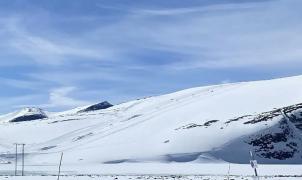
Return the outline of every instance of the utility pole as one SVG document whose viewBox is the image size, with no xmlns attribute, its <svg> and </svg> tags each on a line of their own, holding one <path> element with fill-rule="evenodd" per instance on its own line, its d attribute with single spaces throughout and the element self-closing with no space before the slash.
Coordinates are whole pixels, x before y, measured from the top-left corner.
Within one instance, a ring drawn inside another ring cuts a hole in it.
<svg viewBox="0 0 302 180">
<path fill-rule="evenodd" d="M 17 176 L 17 170 L 18 156 L 18 145 L 19 144 L 15 143 L 15 176 Z"/>
<path fill-rule="evenodd" d="M 24 148 L 25 144 L 21 144 L 22 146 L 22 176 L 24 176 Z"/>
<path fill-rule="evenodd" d="M 25 145 L 24 143 L 20 144 L 18 143 L 13 144 L 15 145 L 15 176 L 19 175 L 18 174 L 18 146 L 21 145 L 22 147 L 22 169 L 21 173 L 22 171 L 22 176 L 24 176 L 24 155 L 25 157 L 24 153 L 25 155 L 24 150 Z"/>
<path fill-rule="evenodd" d="M 61 168 L 63 155 L 63 153 L 62 151 L 59 165 L 59 168 L 57 180 L 61 179 L 60 178 Z"/>
</svg>

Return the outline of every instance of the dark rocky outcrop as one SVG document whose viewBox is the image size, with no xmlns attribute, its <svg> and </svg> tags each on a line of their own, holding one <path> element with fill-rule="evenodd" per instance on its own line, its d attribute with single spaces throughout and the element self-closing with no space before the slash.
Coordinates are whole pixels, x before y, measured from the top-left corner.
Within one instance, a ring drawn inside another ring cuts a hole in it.
<svg viewBox="0 0 302 180">
<path fill-rule="evenodd" d="M 35 114 L 31 115 L 26 115 L 18 117 L 15 118 L 10 121 L 11 122 L 16 122 L 31 121 L 41 119 L 47 118 L 48 117 L 44 114 Z"/>
<path fill-rule="evenodd" d="M 78 113 L 88 112 L 93 111 L 104 109 L 106 109 L 112 107 L 113 105 L 106 101 L 99 103 L 88 107 L 82 110 L 78 111 Z"/>
<path fill-rule="evenodd" d="M 184 126 L 182 126 L 178 128 L 177 128 L 174 130 L 188 129 L 199 127 L 208 127 L 215 123 L 219 121 L 220 120 L 212 120 L 208 121 L 201 125 L 199 124 L 191 123 Z"/>
<path fill-rule="evenodd" d="M 276 109 L 272 111 L 265 112 L 258 115 L 254 118 L 251 120 L 244 122 L 244 124 L 254 124 L 265 121 L 269 121 L 273 119 L 273 118 L 278 116 L 282 116 L 283 113 L 288 116 L 288 118 L 292 121 L 301 122 L 302 118 L 298 118 L 297 116 L 293 114 L 289 116 L 286 114 L 293 113 L 298 110 L 301 110 L 302 108 L 302 103 L 298 104 L 296 104 L 294 105 L 281 108 Z"/>
<path fill-rule="evenodd" d="M 42 119 L 48 118 L 47 114 L 41 109 L 39 108 L 31 107 L 27 107 L 25 108 L 24 108 L 17 113 L 16 114 L 13 118 L 8 121 L 11 122 L 19 122 L 30 121 Z"/>
<path fill-rule="evenodd" d="M 270 159 L 274 159 L 283 160 L 290 158 L 293 158 L 295 154 L 300 151 L 299 150 L 298 143 L 300 140 L 299 138 L 295 136 L 294 130 L 290 128 L 289 121 L 288 123 L 286 119 L 284 119 L 279 123 L 278 128 L 278 132 L 269 132 L 263 133 L 253 137 L 252 136 L 249 142 L 246 142 L 254 147 L 255 151 L 258 156 Z"/>
</svg>

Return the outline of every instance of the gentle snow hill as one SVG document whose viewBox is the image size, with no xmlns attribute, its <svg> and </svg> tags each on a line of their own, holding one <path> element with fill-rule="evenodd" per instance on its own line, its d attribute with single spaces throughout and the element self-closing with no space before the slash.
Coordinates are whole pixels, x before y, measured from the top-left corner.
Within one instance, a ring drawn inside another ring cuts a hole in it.
<svg viewBox="0 0 302 180">
<path fill-rule="evenodd" d="M 302 76 L 286 78 L 261 81 L 226 84 L 194 88 L 160 96 L 136 100 L 99 110 L 85 111 L 89 106 L 59 113 L 48 113 L 48 117 L 41 120 L 29 121 L 14 123 L 7 121 L 8 117 L 15 117 L 15 113 L 0 117 L 0 133 L 0 149 L 5 155 L 0 156 L 5 162 L 13 160 L 14 147 L 12 143 L 19 142 L 26 143 L 26 164 L 34 164 L 47 165 L 57 163 L 58 153 L 64 151 L 64 165 L 88 165 L 127 163 L 152 162 L 163 163 L 178 162 L 182 163 L 187 162 L 201 163 L 206 162 L 218 162 L 249 163 L 249 150 L 254 151 L 259 162 L 264 163 L 302 163 L 302 103 Z"/>
</svg>

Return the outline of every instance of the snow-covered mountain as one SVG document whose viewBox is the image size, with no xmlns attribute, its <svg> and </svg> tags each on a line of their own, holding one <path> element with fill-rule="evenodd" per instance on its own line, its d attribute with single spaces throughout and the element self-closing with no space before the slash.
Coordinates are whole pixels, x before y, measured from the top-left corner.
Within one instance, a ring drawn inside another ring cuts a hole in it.
<svg viewBox="0 0 302 180">
<path fill-rule="evenodd" d="M 26 107 L 28 108 L 24 108 L 19 111 L 11 113 L 1 116 L 0 117 L 1 122 L 18 122 L 27 121 L 38 120 L 43 119 L 48 117 L 47 115 L 42 109 L 33 107 Z"/>
<path fill-rule="evenodd" d="M 14 149 L 13 142 L 27 143 L 27 152 L 26 159 L 28 164 L 50 164 L 55 163 L 59 152 L 65 152 L 64 163 L 71 165 L 82 165 L 113 164 L 127 162 L 158 162 L 162 163 L 171 162 L 216 162 L 249 163 L 249 150 L 255 151 L 256 159 L 262 163 L 302 163 L 302 76 L 286 78 L 262 81 L 226 84 L 194 88 L 160 96 L 136 100 L 113 106 L 107 103 L 77 108 L 73 110 L 57 113 L 45 113 L 39 109 L 26 109 L 18 113 L 12 113 L 8 115 L 0 116 L 0 151 L 7 154 L 0 157 L 8 161 L 12 160 Z M 43 120 L 30 121 L 26 118 L 24 122 L 20 122 L 24 117 L 36 117 L 40 115 Z"/>
</svg>

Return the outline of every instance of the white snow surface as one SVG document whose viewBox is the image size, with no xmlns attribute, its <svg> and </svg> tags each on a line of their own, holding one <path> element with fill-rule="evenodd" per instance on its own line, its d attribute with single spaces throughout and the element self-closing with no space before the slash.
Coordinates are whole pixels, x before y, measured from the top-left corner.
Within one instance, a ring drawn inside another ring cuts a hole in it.
<svg viewBox="0 0 302 180">
<path fill-rule="evenodd" d="M 110 167 L 107 173 L 118 173 L 115 167 L 127 167 L 124 173 L 139 173 L 140 167 L 144 173 L 148 173 L 143 167 L 154 166 L 160 167 L 170 173 L 168 168 L 185 164 L 192 168 L 187 169 L 188 173 L 198 174 L 196 169 L 200 164 L 207 163 L 225 166 L 226 161 L 234 163 L 248 163 L 250 146 L 244 143 L 248 136 L 258 135 L 269 130 L 274 132 L 280 122 L 280 116 L 268 121 L 252 124 L 244 124 L 248 119 L 227 123 L 230 119 L 248 115 L 255 116 L 264 112 L 297 104 L 302 103 L 302 76 L 260 81 L 226 84 L 194 88 L 160 96 L 141 99 L 119 104 L 107 109 L 83 113 L 78 113 L 78 111 L 87 107 L 80 107 L 69 111 L 54 113 L 47 113 L 49 118 L 31 121 L 11 123 L 10 119 L 33 113 L 46 113 L 36 107 L 32 109 L 25 108 L 21 111 L 0 116 L 0 143 L 1 161 L 7 163 L 2 165 L 0 169 L 7 170 L 13 168 L 14 156 L 14 143 L 25 143 L 26 154 L 25 159 L 28 167 L 57 167 L 59 154 L 64 151 L 64 165 L 72 171 L 72 167 L 78 171 L 97 173 L 99 167 Z M 260 158 L 264 163 L 302 163 L 301 157 L 299 153 L 292 158 L 283 160 L 276 160 Z M 299 140 L 301 131 L 292 126 L 295 130 L 296 135 Z M 208 126 L 203 125 L 208 122 L 213 121 Z M 162 172 L 158 169 L 150 173 Z M 188 128 L 192 125 L 198 125 L 198 127 Z M 135 168 L 130 168 L 133 163 Z M 174 173 L 180 170 L 176 168 Z M 221 152 L 218 156 L 216 152 Z"/>
</svg>

